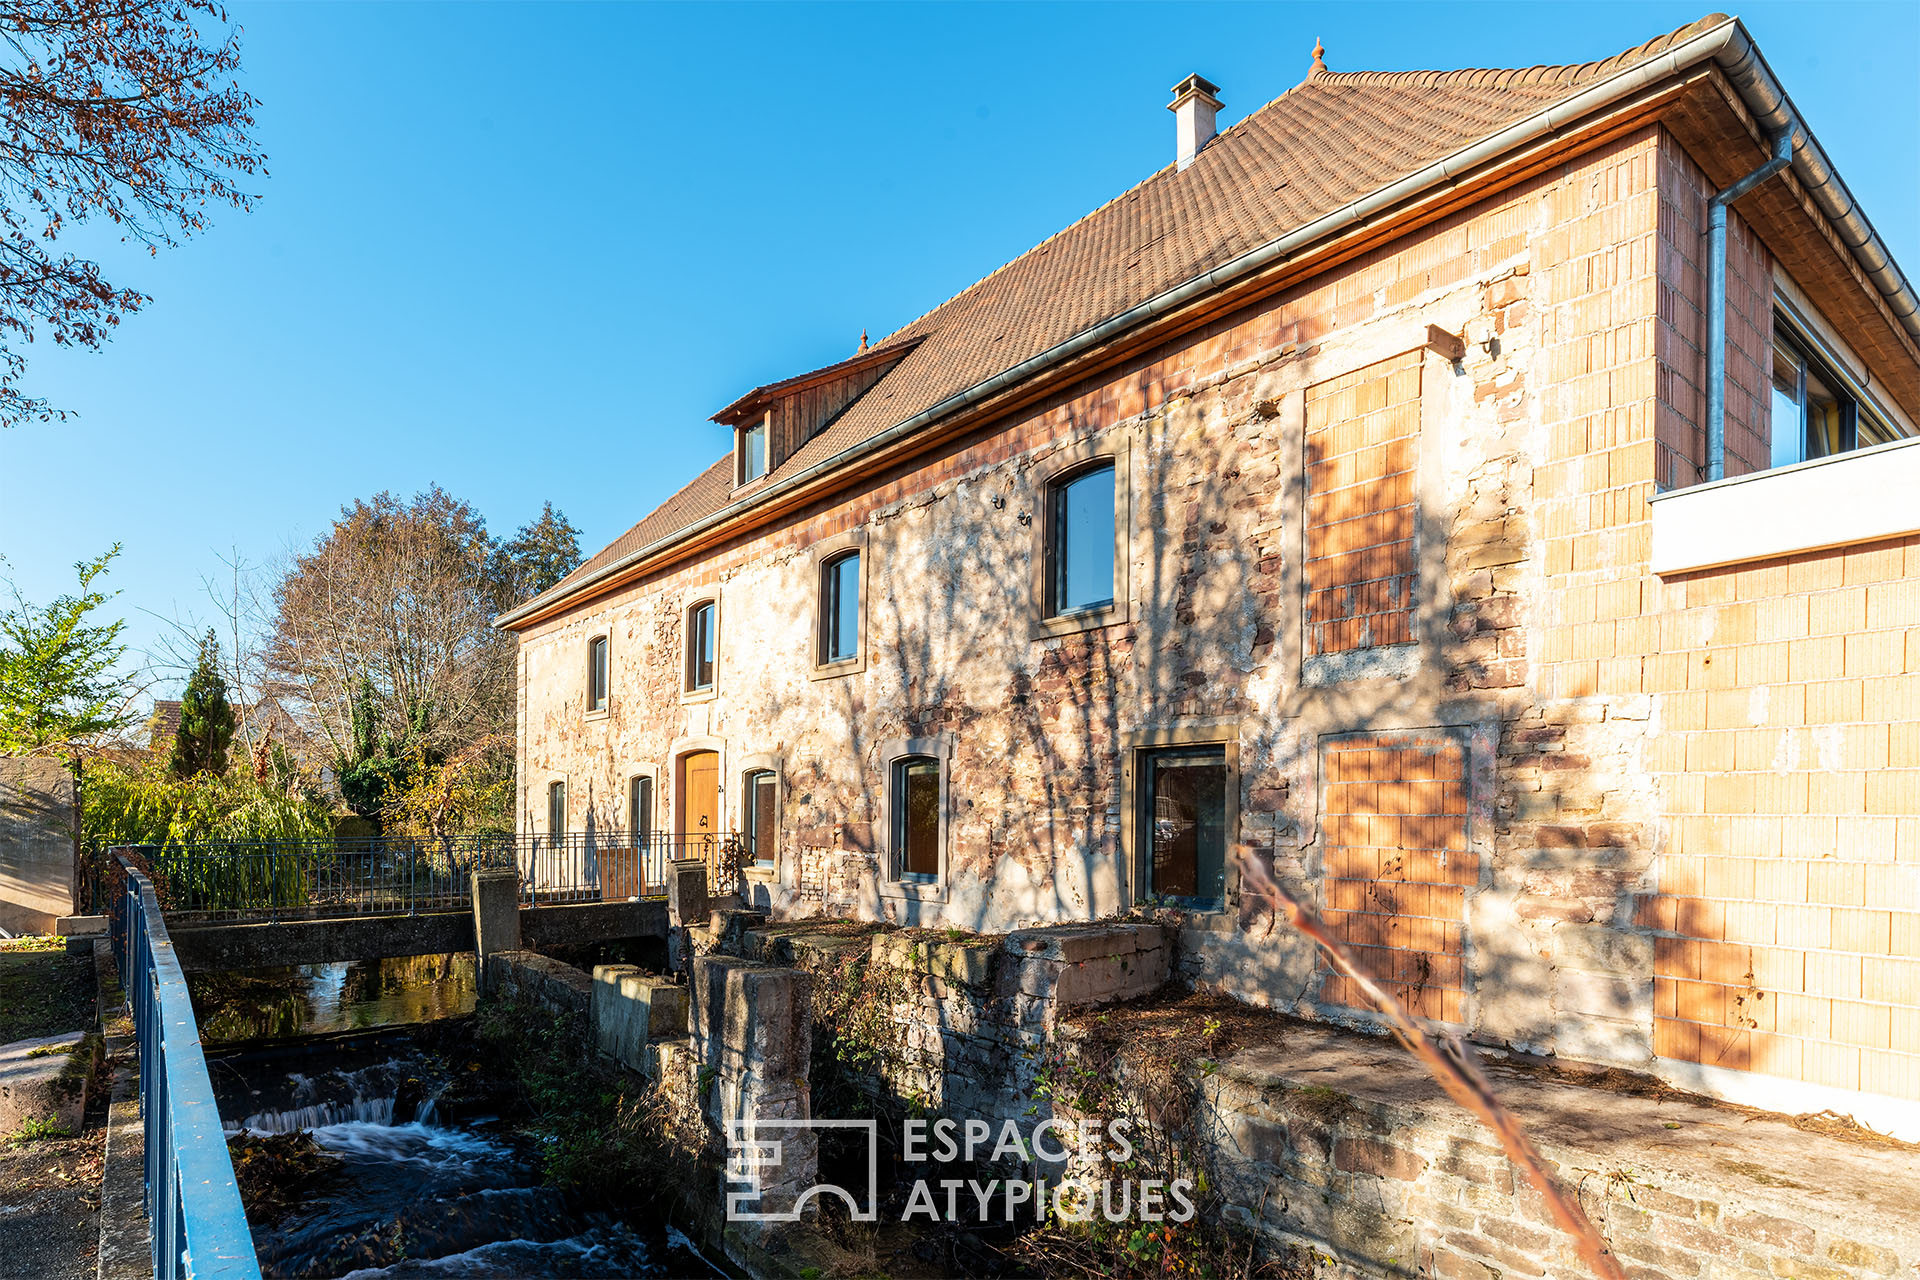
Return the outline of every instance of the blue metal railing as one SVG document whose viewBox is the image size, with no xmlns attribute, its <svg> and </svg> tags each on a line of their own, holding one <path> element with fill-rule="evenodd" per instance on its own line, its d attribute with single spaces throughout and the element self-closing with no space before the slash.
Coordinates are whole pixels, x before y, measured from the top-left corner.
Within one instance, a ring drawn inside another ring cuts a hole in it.
<svg viewBox="0 0 1920 1280">
<path fill-rule="evenodd" d="M 145 1184 L 156 1280 L 193 1278 L 259 1280 L 261 1274 L 201 1046 L 186 981 L 174 954 L 154 889 L 146 877 L 128 867 L 123 904 L 113 916 L 115 950 L 138 1041 L 141 1109 L 145 1134 Z"/>
</svg>

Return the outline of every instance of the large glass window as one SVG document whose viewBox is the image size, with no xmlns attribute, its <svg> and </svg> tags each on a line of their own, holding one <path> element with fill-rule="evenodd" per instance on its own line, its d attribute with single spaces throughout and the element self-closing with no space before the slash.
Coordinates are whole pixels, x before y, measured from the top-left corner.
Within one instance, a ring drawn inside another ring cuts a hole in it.
<svg viewBox="0 0 1920 1280">
<path fill-rule="evenodd" d="M 861 567 L 860 552 L 847 552 L 827 562 L 823 569 L 821 615 L 822 624 L 821 661 L 825 663 L 848 661 L 858 656 L 860 641 L 860 595 Z"/>
<path fill-rule="evenodd" d="M 630 779 L 629 790 L 629 826 L 637 848 L 649 844 L 653 825 L 653 778 L 646 775 L 637 775 Z"/>
<path fill-rule="evenodd" d="M 908 756 L 894 762 L 891 794 L 893 858 L 897 876 L 900 880 L 927 882 L 938 880 L 940 868 L 940 766 L 935 758 L 924 756 Z"/>
<path fill-rule="evenodd" d="M 609 642 L 607 636 L 596 636 L 589 641 L 589 651 L 587 704 L 590 711 L 606 710 L 608 703 L 609 677 Z"/>
<path fill-rule="evenodd" d="M 1153 750 L 1142 754 L 1143 787 L 1139 823 L 1143 887 L 1148 895 L 1172 899 L 1197 908 L 1217 908 L 1224 904 L 1229 776 L 1224 746 Z"/>
<path fill-rule="evenodd" d="M 777 846 L 777 782 L 775 774 L 769 770 L 756 770 L 745 775 L 743 823 L 749 855 L 756 865 L 766 867 L 774 866 Z"/>
<path fill-rule="evenodd" d="M 690 691 L 709 689 L 713 686 L 717 644 L 715 605 L 711 600 L 696 605 L 689 611 L 687 641 L 687 671 L 686 688 Z"/>
<path fill-rule="evenodd" d="M 564 835 L 567 824 L 567 808 L 566 785 L 565 781 L 555 781 L 549 785 L 549 833 L 555 836 Z"/>
<path fill-rule="evenodd" d="M 1110 463 L 1078 473 L 1052 486 L 1048 541 L 1050 613 L 1056 615 L 1105 608 L 1114 602 L 1115 496 L 1115 471 Z"/>
<path fill-rule="evenodd" d="M 740 480 L 742 484 L 764 475 L 767 470 L 767 430 L 764 420 L 760 423 L 740 430 L 739 437 L 740 461 Z"/>
<path fill-rule="evenodd" d="M 1776 314 L 1771 401 L 1771 465 L 1779 467 L 1897 440 L 1901 435 L 1849 393 L 1845 384 Z"/>
</svg>

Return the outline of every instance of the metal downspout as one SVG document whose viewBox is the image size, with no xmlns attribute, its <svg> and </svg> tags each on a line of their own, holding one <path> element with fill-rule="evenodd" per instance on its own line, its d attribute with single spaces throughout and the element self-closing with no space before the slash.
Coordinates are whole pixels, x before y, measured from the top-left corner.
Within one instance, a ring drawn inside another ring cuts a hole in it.
<svg viewBox="0 0 1920 1280">
<path fill-rule="evenodd" d="M 1707 454 L 1705 479 L 1710 482 L 1725 478 L 1725 393 L 1727 276 L 1726 257 L 1727 207 L 1792 163 L 1794 151 L 1793 130 L 1784 128 L 1774 139 L 1772 159 L 1709 199 L 1708 306 L 1706 393 Z"/>
</svg>

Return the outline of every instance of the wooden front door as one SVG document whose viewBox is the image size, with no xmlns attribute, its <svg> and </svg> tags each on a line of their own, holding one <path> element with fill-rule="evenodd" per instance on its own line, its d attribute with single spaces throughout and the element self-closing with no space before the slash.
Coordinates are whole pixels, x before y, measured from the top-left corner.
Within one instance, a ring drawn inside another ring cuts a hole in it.
<svg viewBox="0 0 1920 1280">
<path fill-rule="evenodd" d="M 718 799 L 719 765 L 718 752 L 696 751 L 684 755 L 680 761 L 680 829 L 685 838 L 718 836 L 721 828 Z"/>
</svg>

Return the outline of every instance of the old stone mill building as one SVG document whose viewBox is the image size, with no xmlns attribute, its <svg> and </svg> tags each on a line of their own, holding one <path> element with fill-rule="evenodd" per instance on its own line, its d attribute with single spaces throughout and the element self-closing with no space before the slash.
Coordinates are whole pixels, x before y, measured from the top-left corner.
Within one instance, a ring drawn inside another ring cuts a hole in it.
<svg viewBox="0 0 1920 1280">
<path fill-rule="evenodd" d="M 1244 917 L 1236 848 L 1266 861 L 1416 1011 L 1488 1043 L 1653 1073 L 1692 1090 L 1790 1113 L 1831 1109 L 1920 1139 L 1920 321 L 1914 293 L 1743 28 L 1717 14 L 1600 63 L 1518 69 L 1380 73 L 1334 69 L 1365 50 L 1315 52 L 1305 80 L 1216 133 L 1222 99 L 1262 90 L 1190 77 L 1174 89 L 1175 154 L 1136 186 L 850 359 L 752 390 L 718 412 L 733 447 L 565 581 L 500 619 L 520 635 L 518 797 L 523 831 L 634 838 L 738 832 L 746 850 L 745 897 L 777 917 L 852 917 L 984 932 L 1151 910 L 1178 924 L 1178 977 L 1318 1021 L 1365 1024 L 1364 1002 L 1291 930 Z"/>
</svg>

